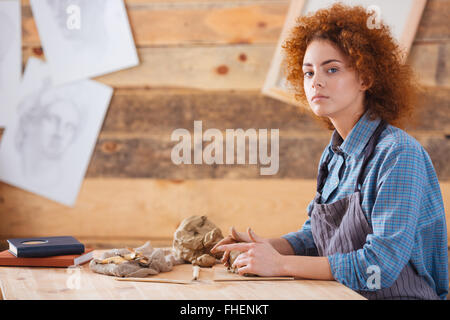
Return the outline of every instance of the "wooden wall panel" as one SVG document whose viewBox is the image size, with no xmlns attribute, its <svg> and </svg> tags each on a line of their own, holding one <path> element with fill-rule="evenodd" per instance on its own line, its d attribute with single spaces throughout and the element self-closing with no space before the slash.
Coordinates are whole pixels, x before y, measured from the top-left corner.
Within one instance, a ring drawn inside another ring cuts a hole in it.
<svg viewBox="0 0 450 320">
<path fill-rule="evenodd" d="M 4 237 L 72 234 L 90 244 L 104 244 L 110 242 L 117 242 L 137 244 L 150 240 L 160 243 L 170 244 L 173 233 L 181 220 L 192 215 L 206 214 L 226 233 L 233 224 L 239 230 L 245 230 L 249 225 L 261 236 L 273 237 L 299 229 L 307 218 L 306 207 L 314 196 L 315 190 L 315 180 L 192 180 L 182 182 L 178 181 L 143 179 L 90 179 L 85 180 L 75 208 L 68 208 L 16 188 L 0 184 L 1 197 L 0 202 L 0 234 Z M 450 183 L 440 183 L 448 220 L 450 204 Z"/>
<path fill-rule="evenodd" d="M 312 179 L 317 176 L 318 161 L 323 150 L 330 138 L 322 135 L 317 137 L 280 137 L 279 148 L 279 170 L 277 174 L 272 176 L 261 176 L 260 167 L 268 167 L 264 165 L 210 165 L 204 164 L 194 165 L 182 164 L 178 166 L 173 164 L 171 157 L 171 151 L 176 142 L 172 142 L 168 139 L 159 138 L 124 138 L 104 139 L 100 137 L 87 173 L 87 177 L 140 177 L 164 179 L 203 179 L 207 178 L 230 179 L 239 179 L 243 178 L 258 179 L 303 178 Z M 194 159 L 192 150 L 192 159 Z"/>
<path fill-rule="evenodd" d="M 261 235 L 274 236 L 278 233 L 297 229 L 305 218 L 305 208 L 314 195 L 314 181 L 276 180 L 200 180 L 178 181 L 143 179 L 120 179 L 90 178 L 85 180 L 75 208 L 69 208 L 16 188 L 0 183 L 0 193 L 2 197 L 0 203 L 0 234 L 5 237 L 16 235 L 61 234 L 71 234 L 81 238 L 93 240 L 142 239 L 170 240 L 179 222 L 190 215 L 207 215 L 226 233 L 232 224 L 241 230 L 250 225 Z"/>
<path fill-rule="evenodd" d="M 301 134 L 325 132 L 319 123 L 312 120 L 308 113 L 299 108 L 262 95 L 257 91 L 225 91 L 179 90 L 171 89 L 169 95 L 167 90 L 163 89 L 137 90 L 116 90 L 112 100 L 101 133 L 126 133 L 147 134 L 170 136 L 170 132 L 178 128 L 192 128 L 194 120 L 202 120 L 205 127 L 222 129 L 233 128 L 280 128 L 281 134 L 286 133 Z M 442 94 L 442 99 L 436 99 L 437 104 L 445 102 L 446 94 Z"/>
<path fill-rule="evenodd" d="M 259 90 L 263 84 L 273 55 L 275 51 L 275 44 L 261 44 L 243 45 L 236 45 L 176 47 L 138 47 L 139 66 L 95 78 L 98 81 L 116 88 L 157 88 L 161 87 L 202 89 L 203 90 Z M 450 86 L 450 78 L 446 61 L 448 61 L 450 41 L 444 43 L 432 44 L 419 42 L 414 44 L 408 61 L 419 76 L 419 82 L 426 86 Z M 23 48 L 23 61 L 24 65 L 30 56 L 44 59 L 44 52 L 40 46 Z"/>
<path fill-rule="evenodd" d="M 192 165 L 186 164 L 174 165 L 171 159 L 171 151 L 176 142 L 172 142 L 168 139 L 147 137 L 99 138 L 92 160 L 87 172 L 87 177 L 139 177 L 163 179 L 203 179 L 207 178 L 232 179 L 248 178 L 253 179 L 278 179 L 282 178 L 305 179 L 314 179 L 317 175 L 317 165 L 323 150 L 329 141 L 329 137 L 322 135 L 314 136 L 280 137 L 279 146 L 279 170 L 276 175 L 262 176 L 260 172 L 260 167 L 268 167 L 264 165 L 210 165 L 204 164 Z M 427 151 L 434 165 L 438 178 L 442 181 L 450 181 L 450 169 L 447 162 L 450 157 L 450 139 L 444 136 L 416 136 L 416 138 Z M 191 159 L 195 159 L 192 151 Z"/>
<path fill-rule="evenodd" d="M 448 41 L 450 38 L 450 29 L 448 28 L 449 18 L 450 20 L 449 11 L 449 4 L 448 0 L 428 0 L 421 20 L 418 29 L 416 36 L 416 40 L 423 41 L 435 41 L 439 40 Z"/>
<path fill-rule="evenodd" d="M 192 128 L 194 120 L 202 120 L 205 127 L 222 129 L 233 128 L 280 128 L 280 134 L 302 135 L 324 133 L 332 133 L 323 127 L 322 123 L 314 120 L 310 112 L 262 95 L 256 91 L 216 91 L 170 90 L 170 95 L 166 89 L 159 89 L 145 90 L 138 89 L 134 90 L 116 90 L 113 97 L 101 133 L 110 133 L 163 134 L 169 136 L 171 131 L 177 128 Z M 450 88 L 440 87 L 426 87 L 420 96 L 418 109 L 415 115 L 410 119 L 411 123 L 406 129 L 412 131 L 450 133 Z"/>
<path fill-rule="evenodd" d="M 93 79 L 116 88 L 148 88 L 159 87 L 225 90 L 259 90 L 262 86 L 270 64 L 271 57 L 275 49 L 275 45 L 230 45 L 222 46 L 169 47 L 138 48 L 138 54 L 140 61 L 139 66 L 101 76 Z M 23 55 L 24 63 L 31 56 L 43 58 L 43 51 L 39 48 L 26 48 Z"/>
<path fill-rule="evenodd" d="M 193 137 L 193 125 L 195 120 L 202 120 L 203 131 L 212 128 L 220 129 L 225 138 L 225 129 L 241 128 L 272 129 L 276 128 L 280 130 L 280 169 L 277 175 L 270 178 L 313 179 L 317 173 L 317 164 L 324 147 L 328 144 L 331 133 L 312 120 L 310 115 L 295 107 L 261 95 L 251 91 L 228 92 L 174 91 L 168 96 L 164 90 L 120 90 L 115 94 L 110 107 L 87 174 L 88 177 L 138 177 L 168 179 L 239 178 L 268 178 L 260 175 L 256 166 L 244 166 L 174 165 L 171 160 L 171 150 L 177 143 L 170 140 L 171 134 L 175 129 L 182 128 L 189 130 Z M 421 98 L 423 106 L 416 114 L 416 125 L 406 130 L 419 141 L 429 153 L 440 180 L 450 180 L 450 174 L 447 160 L 450 155 L 450 141 L 447 137 L 450 133 L 450 90 L 429 88 Z M 253 117 L 243 116 L 249 114 Z"/>
<path fill-rule="evenodd" d="M 61 235 L 66 234 L 74 235 L 89 244 L 126 243 L 139 245 L 148 240 L 158 243 L 170 244 L 175 230 L 181 220 L 192 215 L 206 215 L 226 233 L 232 225 L 239 230 L 245 230 L 250 225 L 260 236 L 273 237 L 298 230 L 307 218 L 306 207 L 314 197 L 316 184 L 315 180 L 227 180 L 213 179 L 179 181 L 144 179 L 89 178 L 84 181 L 76 206 L 69 208 L 16 188 L 0 183 L 0 235 L 5 238 L 16 236 Z M 448 220 L 450 205 L 450 182 L 440 183 Z"/>
<path fill-rule="evenodd" d="M 412 47 L 408 60 L 408 61 L 413 67 L 419 76 L 419 82 L 426 86 L 441 86 L 450 87 L 450 66 L 446 62 L 450 60 L 450 41 L 441 42 L 425 42 L 415 43 Z"/>
</svg>

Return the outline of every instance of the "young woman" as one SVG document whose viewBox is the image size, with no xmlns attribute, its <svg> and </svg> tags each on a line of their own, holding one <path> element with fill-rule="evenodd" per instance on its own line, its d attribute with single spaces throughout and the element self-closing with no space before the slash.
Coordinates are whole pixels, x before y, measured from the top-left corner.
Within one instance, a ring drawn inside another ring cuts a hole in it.
<svg viewBox="0 0 450 320">
<path fill-rule="evenodd" d="M 367 22 L 371 15 L 362 7 L 350 7 L 338 4 L 308 16 L 299 18 L 291 36 L 283 46 L 287 53 L 288 79 L 296 90 L 298 99 L 309 105 L 315 117 L 324 121 L 333 132 L 330 143 L 326 146 L 319 163 L 316 195 L 307 208 L 309 218 L 300 230 L 275 239 L 267 239 L 256 236 L 249 227 L 246 233 L 233 232 L 213 248 L 212 252 L 225 251 L 223 262 L 227 262 L 230 250 L 242 251 L 233 264 L 240 274 L 250 273 L 265 276 L 286 275 L 311 279 L 336 280 L 370 299 L 445 299 L 448 292 L 447 230 L 443 202 L 437 177 L 429 155 L 419 143 L 399 127 L 402 120 L 413 110 L 415 83 L 412 71 L 402 60 L 402 53 L 386 25 L 370 29 Z"/>
</svg>

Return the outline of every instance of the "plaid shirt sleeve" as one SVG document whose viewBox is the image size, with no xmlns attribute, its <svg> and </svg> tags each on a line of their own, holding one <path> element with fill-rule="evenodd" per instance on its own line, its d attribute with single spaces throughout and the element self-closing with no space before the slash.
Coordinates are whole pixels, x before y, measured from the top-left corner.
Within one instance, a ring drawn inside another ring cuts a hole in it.
<svg viewBox="0 0 450 320">
<path fill-rule="evenodd" d="M 328 256 L 332 273 L 335 279 L 354 290 L 371 290 L 368 286 L 368 280 L 372 273 L 370 266 L 375 266 L 379 268 L 381 289 L 391 286 L 410 259 L 414 244 L 417 225 L 421 207 L 421 200 L 424 195 L 427 176 L 425 159 L 420 146 L 405 143 L 393 145 L 380 165 L 377 178 L 376 199 L 370 216 L 373 230 L 373 234 L 367 236 L 365 245 L 361 249 L 343 254 L 339 253 Z"/>
</svg>

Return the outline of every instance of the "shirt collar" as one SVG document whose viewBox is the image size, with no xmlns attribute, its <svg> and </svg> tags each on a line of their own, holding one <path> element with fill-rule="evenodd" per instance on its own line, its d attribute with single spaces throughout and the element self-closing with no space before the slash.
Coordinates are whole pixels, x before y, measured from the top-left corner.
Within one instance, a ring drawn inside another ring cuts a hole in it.
<svg viewBox="0 0 450 320">
<path fill-rule="evenodd" d="M 337 153 L 343 153 L 349 156 L 358 156 L 362 152 L 364 148 L 367 144 L 370 138 L 376 129 L 381 120 L 378 116 L 375 120 L 369 119 L 369 111 L 367 110 L 354 126 L 345 140 L 344 141 L 337 131 L 338 130 L 334 130 L 329 144 L 329 148 L 332 152 Z"/>
</svg>

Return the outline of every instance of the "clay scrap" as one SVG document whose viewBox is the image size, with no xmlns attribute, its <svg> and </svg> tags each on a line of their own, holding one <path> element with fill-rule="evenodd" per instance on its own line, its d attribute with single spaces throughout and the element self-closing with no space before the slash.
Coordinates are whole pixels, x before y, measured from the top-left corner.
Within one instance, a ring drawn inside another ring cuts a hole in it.
<svg viewBox="0 0 450 320">
<path fill-rule="evenodd" d="M 173 247 L 176 257 L 196 265 L 203 267 L 211 267 L 220 261 L 216 260 L 221 258 L 224 252 L 219 252 L 215 254 L 210 253 L 210 251 L 218 242 L 224 238 L 220 229 L 205 216 L 193 216 L 183 220 L 174 233 Z"/>
<path fill-rule="evenodd" d="M 158 248 L 154 249 L 148 241 L 144 245 L 135 249 L 130 248 L 114 249 L 104 252 L 100 259 L 92 259 L 89 266 L 93 272 L 120 277 L 145 277 L 149 275 L 154 275 L 163 272 L 171 271 L 173 266 L 184 263 L 184 261 L 176 258 L 172 250 L 166 250 Z"/>
<path fill-rule="evenodd" d="M 231 273 L 238 274 L 238 268 L 232 266 L 234 262 L 241 253 L 240 251 L 230 251 L 230 256 L 229 254 L 228 262 L 227 271 Z M 258 277 L 257 275 L 249 273 L 246 273 L 242 275 L 245 277 Z"/>
<path fill-rule="evenodd" d="M 238 268 L 232 266 L 237 257 L 242 253 L 238 251 L 230 251 L 230 253 L 228 259 L 228 263 L 227 270 L 232 273 L 238 273 Z"/>
</svg>

